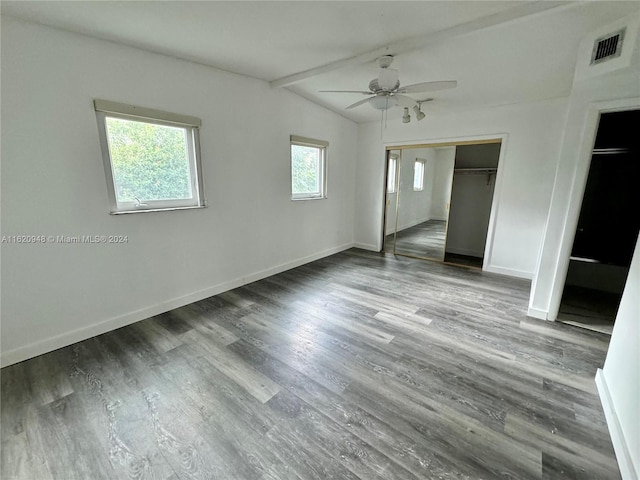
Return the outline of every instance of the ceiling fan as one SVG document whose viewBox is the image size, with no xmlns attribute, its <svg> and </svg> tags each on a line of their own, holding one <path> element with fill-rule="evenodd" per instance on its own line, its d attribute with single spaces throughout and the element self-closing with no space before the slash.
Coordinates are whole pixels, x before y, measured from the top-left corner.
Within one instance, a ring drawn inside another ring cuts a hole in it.
<svg viewBox="0 0 640 480">
<path fill-rule="evenodd" d="M 393 56 L 387 55 L 377 58 L 378 65 L 380 68 L 378 76 L 369 82 L 369 91 L 341 90 L 324 90 L 319 92 L 328 93 L 356 93 L 368 95 L 368 98 L 354 103 L 345 108 L 350 109 L 368 103 L 374 108 L 380 110 L 387 110 L 392 107 L 398 106 L 409 108 L 419 103 L 419 102 L 403 94 L 410 94 L 423 93 L 454 88 L 457 86 L 457 81 L 436 81 L 419 83 L 405 86 L 400 86 L 398 71 L 394 69 L 389 68 L 393 60 Z"/>
</svg>

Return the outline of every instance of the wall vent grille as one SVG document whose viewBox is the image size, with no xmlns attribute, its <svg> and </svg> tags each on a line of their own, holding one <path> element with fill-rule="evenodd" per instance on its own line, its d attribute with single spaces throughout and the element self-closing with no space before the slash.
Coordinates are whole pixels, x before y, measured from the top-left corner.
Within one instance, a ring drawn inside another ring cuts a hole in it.
<svg viewBox="0 0 640 480">
<path fill-rule="evenodd" d="M 591 65 L 601 63 L 620 56 L 621 54 L 625 30 L 624 27 L 623 29 L 599 38 L 595 40 L 590 63 Z"/>
</svg>

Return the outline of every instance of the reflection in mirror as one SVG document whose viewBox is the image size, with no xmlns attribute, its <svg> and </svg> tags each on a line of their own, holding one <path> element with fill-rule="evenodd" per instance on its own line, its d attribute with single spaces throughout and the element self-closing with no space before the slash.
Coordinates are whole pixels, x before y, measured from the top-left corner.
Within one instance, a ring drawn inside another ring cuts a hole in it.
<svg viewBox="0 0 640 480">
<path fill-rule="evenodd" d="M 396 217 L 397 203 L 398 175 L 399 163 L 401 154 L 401 150 L 389 150 L 387 153 L 387 178 L 386 189 L 385 212 L 385 231 L 384 244 L 383 248 L 385 252 L 393 253 L 395 248 L 395 239 Z"/>
<path fill-rule="evenodd" d="M 427 148 L 404 149 L 388 153 L 398 155 L 397 186 L 394 194 L 387 193 L 387 213 L 385 251 L 416 257 L 444 261 L 444 256 L 448 214 L 455 155 L 455 147 L 432 147 Z M 392 207 L 395 200 L 395 211 Z"/>
</svg>

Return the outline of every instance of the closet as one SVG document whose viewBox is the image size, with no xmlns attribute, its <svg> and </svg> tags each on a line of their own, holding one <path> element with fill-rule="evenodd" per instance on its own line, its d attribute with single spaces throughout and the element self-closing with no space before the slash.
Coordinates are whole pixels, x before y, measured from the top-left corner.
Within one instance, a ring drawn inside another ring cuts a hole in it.
<svg viewBox="0 0 640 480">
<path fill-rule="evenodd" d="M 482 267 L 495 185 L 496 176 L 501 144 L 482 144 L 480 145 L 463 145 L 456 148 L 448 225 L 445 252 L 445 261 L 453 263 L 460 263 L 478 267 Z"/>
<path fill-rule="evenodd" d="M 611 333 L 628 274 L 632 256 L 640 228 L 640 216 L 637 211 L 638 205 L 637 183 L 640 173 L 640 142 L 635 128 L 640 124 L 640 110 L 602 114 L 600 119 L 573 244 L 559 312 L 557 320 L 606 333 Z"/>
<path fill-rule="evenodd" d="M 500 140 L 477 143 L 399 146 L 387 149 L 387 167 L 383 250 L 389 253 L 481 268 L 486 244 L 501 145 Z"/>
</svg>

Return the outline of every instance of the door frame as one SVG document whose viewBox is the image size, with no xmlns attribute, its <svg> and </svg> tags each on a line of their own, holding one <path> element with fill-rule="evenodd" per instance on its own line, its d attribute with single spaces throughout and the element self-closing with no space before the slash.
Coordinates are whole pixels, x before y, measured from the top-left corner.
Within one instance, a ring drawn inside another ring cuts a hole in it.
<svg viewBox="0 0 640 480">
<path fill-rule="evenodd" d="M 385 149 L 385 163 L 384 186 L 384 196 L 383 200 L 384 204 L 383 209 L 382 232 L 382 242 L 380 252 L 383 253 L 391 253 L 389 252 L 385 252 L 385 246 L 387 234 L 387 219 L 388 196 L 390 195 L 387 190 L 389 177 L 389 166 L 392 156 L 390 152 L 394 149 Z M 394 236 L 394 244 L 393 253 L 395 256 L 395 242 L 397 234 L 397 225 L 398 205 L 399 187 L 402 152 L 400 152 L 400 156 L 396 158 L 395 179 L 396 184 L 394 193 L 396 196 L 395 215 Z"/>
<path fill-rule="evenodd" d="M 571 253 L 579 218 L 584 193 L 591 163 L 591 159 L 601 115 L 607 113 L 636 110 L 640 110 L 640 104 L 635 98 L 592 103 L 587 111 L 582 138 L 578 163 L 575 169 L 568 207 L 560 244 L 560 252 L 554 276 L 546 319 L 552 321 L 557 320 L 568 271 Z"/>
<path fill-rule="evenodd" d="M 385 161 L 385 169 L 383 189 L 383 205 L 381 223 L 380 252 L 384 254 L 384 238 L 386 227 L 386 192 L 388 168 L 387 161 L 387 151 L 392 150 L 397 150 L 421 148 L 430 148 L 451 146 L 472 145 L 492 143 L 501 143 L 493 197 L 491 207 L 489 223 L 485 245 L 482 270 L 497 273 L 503 273 L 499 267 L 493 267 L 492 262 L 493 247 L 495 238 L 496 222 L 502 194 L 504 173 L 506 166 L 506 155 L 508 139 L 508 134 L 504 133 L 495 134 L 457 137 L 438 139 L 424 139 L 390 142 L 383 143 L 383 154 Z"/>
</svg>

